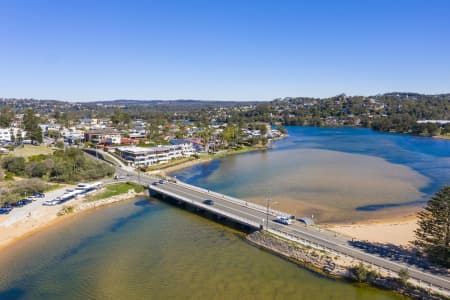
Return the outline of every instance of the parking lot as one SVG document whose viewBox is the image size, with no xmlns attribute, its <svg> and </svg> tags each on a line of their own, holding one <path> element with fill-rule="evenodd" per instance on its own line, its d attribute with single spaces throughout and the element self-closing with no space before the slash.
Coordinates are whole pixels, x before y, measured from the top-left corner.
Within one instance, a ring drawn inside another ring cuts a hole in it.
<svg viewBox="0 0 450 300">
<path fill-rule="evenodd" d="M 45 201 L 53 199 L 60 196 L 64 194 L 66 190 L 69 186 L 62 188 L 52 191 L 47 192 L 43 198 L 37 198 L 32 202 L 28 204 L 21 207 L 15 207 L 11 210 L 9 214 L 0 216 L 0 226 L 6 227 L 10 227 L 10 226 L 33 216 L 34 215 L 39 213 L 46 208 L 43 204 Z"/>
</svg>

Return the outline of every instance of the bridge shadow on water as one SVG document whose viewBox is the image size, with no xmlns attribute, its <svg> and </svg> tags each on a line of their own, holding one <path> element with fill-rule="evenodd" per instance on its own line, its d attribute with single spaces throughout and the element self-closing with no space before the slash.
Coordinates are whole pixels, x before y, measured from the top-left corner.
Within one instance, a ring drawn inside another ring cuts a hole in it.
<svg viewBox="0 0 450 300">
<path fill-rule="evenodd" d="M 355 241 L 349 241 L 349 244 L 354 247 L 365 252 L 396 262 L 404 263 L 434 274 L 445 275 L 449 275 L 447 269 L 437 266 L 428 261 L 425 257 L 421 256 L 417 249 L 409 247 L 409 248 L 396 245 L 388 243 L 372 243 L 365 241 Z"/>
</svg>

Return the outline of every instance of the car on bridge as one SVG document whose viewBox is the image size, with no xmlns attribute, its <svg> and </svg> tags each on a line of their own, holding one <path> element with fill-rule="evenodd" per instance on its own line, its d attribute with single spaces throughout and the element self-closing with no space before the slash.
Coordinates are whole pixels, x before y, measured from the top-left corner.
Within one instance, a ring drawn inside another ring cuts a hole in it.
<svg viewBox="0 0 450 300">
<path fill-rule="evenodd" d="M 212 206 L 213 204 L 214 206 L 214 201 L 210 199 L 207 199 L 203 201 L 204 204 Z"/>
<path fill-rule="evenodd" d="M 292 222 L 290 218 L 285 216 L 278 216 L 273 220 L 276 222 L 286 225 L 290 225 Z"/>
</svg>

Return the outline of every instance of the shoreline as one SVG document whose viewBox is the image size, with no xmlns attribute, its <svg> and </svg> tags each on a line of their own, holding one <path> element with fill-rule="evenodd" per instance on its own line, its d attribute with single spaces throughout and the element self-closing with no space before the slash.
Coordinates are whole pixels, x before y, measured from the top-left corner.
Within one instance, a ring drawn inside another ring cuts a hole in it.
<svg viewBox="0 0 450 300">
<path fill-rule="evenodd" d="M 76 199 L 65 205 L 59 206 L 40 206 L 37 212 L 27 216 L 23 219 L 9 225 L 5 225 L 4 222 L 9 220 L 8 216 L 2 216 L 0 219 L 0 252 L 4 250 L 14 243 L 45 230 L 67 219 L 101 207 L 105 207 L 109 205 L 133 199 L 140 196 L 143 197 L 147 197 L 145 193 L 146 192 L 138 193 L 131 189 L 126 193 L 120 194 L 108 198 L 90 202 L 85 202 L 83 197 Z M 60 213 L 69 207 L 73 209 L 70 213 Z"/>
</svg>

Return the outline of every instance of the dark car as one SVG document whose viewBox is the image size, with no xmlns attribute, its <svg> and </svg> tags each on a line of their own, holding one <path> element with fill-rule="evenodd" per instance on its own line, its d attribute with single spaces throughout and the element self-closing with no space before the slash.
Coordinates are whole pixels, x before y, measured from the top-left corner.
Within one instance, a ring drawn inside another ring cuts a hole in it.
<svg viewBox="0 0 450 300">
<path fill-rule="evenodd" d="M 9 214 L 12 209 L 11 207 L 7 207 L 3 206 L 4 207 L 0 207 L 0 214 Z"/>
<path fill-rule="evenodd" d="M 37 192 L 33 194 L 34 197 L 39 198 L 44 198 L 45 196 L 45 194 L 41 192 Z"/>
<path fill-rule="evenodd" d="M 164 184 L 165 182 L 164 178 L 163 180 L 162 178 L 160 181 L 159 179 L 159 184 Z"/>
<path fill-rule="evenodd" d="M 214 205 L 214 201 L 210 199 L 207 199 L 203 201 L 204 204 L 209 205 Z"/>
<path fill-rule="evenodd" d="M 25 199 L 20 200 L 12 204 L 14 205 L 12 206 L 21 207 L 28 204 L 32 202 L 30 199 L 25 198 Z"/>
</svg>

